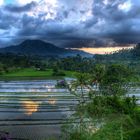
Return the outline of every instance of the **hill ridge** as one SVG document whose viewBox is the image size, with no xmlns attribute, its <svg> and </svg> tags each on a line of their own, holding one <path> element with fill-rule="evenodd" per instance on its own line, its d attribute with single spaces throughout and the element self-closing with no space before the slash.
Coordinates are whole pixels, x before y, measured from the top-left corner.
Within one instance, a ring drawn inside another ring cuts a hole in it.
<svg viewBox="0 0 140 140">
<path fill-rule="evenodd" d="M 67 49 L 58 47 L 51 43 L 47 42 L 37 39 L 35 40 L 28 39 L 26 40 L 25 40 L 21 43 L 18 45 L 14 45 L 3 48 L 0 49 L 0 53 L 12 53 L 16 54 L 33 55 L 37 55 L 42 57 L 43 55 L 43 57 L 52 56 L 61 56 L 59 57 L 71 56 L 79 54 L 83 56 L 88 56 L 86 57 L 92 56 L 94 56 L 90 54 L 82 51 L 74 50 Z"/>
</svg>

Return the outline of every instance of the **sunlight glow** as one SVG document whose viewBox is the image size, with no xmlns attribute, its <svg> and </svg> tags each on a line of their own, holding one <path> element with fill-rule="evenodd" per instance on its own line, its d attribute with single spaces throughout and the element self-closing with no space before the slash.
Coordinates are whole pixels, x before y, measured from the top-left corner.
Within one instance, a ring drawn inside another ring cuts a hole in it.
<svg viewBox="0 0 140 140">
<path fill-rule="evenodd" d="M 82 48 L 71 48 L 75 50 L 80 50 L 88 53 L 95 54 L 103 54 L 110 53 L 120 50 L 125 49 L 129 49 L 133 48 L 133 46 L 125 47 L 121 47 L 117 46 L 119 47 L 108 47 L 104 48 L 106 47 L 102 48 L 84 48 L 86 47 Z"/>
<path fill-rule="evenodd" d="M 43 20 L 52 19 L 56 18 L 57 14 L 58 2 L 57 0 L 17 0 L 17 3 L 20 5 L 24 5 L 28 4 L 32 2 L 36 2 L 37 5 L 30 11 L 27 12 L 28 17 L 29 16 L 33 16 L 31 17 L 38 18 L 41 14 L 42 16 L 41 20 L 42 19 Z"/>
<path fill-rule="evenodd" d="M 56 104 L 56 99 L 49 99 L 48 102 L 49 104 L 54 105 Z"/>
<path fill-rule="evenodd" d="M 102 2 L 106 5 L 108 5 L 109 1 L 110 0 L 105 0 Z"/>
<path fill-rule="evenodd" d="M 119 5 L 118 8 L 123 11 L 128 12 L 131 8 L 132 4 L 130 0 L 127 1 Z"/>
<path fill-rule="evenodd" d="M 23 5 L 31 3 L 32 1 L 39 2 L 39 0 L 16 0 L 18 4 Z"/>
<path fill-rule="evenodd" d="M 22 105 L 25 111 L 25 114 L 30 116 L 31 115 L 35 112 L 37 112 L 38 111 L 39 103 L 31 101 L 24 101 L 23 100 Z"/>
<path fill-rule="evenodd" d="M 0 0 L 0 6 L 4 4 L 4 0 Z"/>
</svg>

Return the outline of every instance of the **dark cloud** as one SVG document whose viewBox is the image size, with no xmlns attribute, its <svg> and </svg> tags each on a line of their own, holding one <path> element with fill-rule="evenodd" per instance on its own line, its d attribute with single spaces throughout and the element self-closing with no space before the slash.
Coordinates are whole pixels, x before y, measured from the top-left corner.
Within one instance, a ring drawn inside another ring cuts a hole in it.
<svg viewBox="0 0 140 140">
<path fill-rule="evenodd" d="M 140 29 L 139 25 L 140 21 L 140 2 L 138 1 L 133 0 L 131 9 L 127 11 L 126 12 L 124 8 L 124 11 L 119 9 L 119 5 L 130 1 L 123 0 L 119 0 L 113 1 L 115 0 L 110 0 L 108 5 L 103 4 L 103 1 L 99 0 L 95 0 L 95 5 L 93 6 L 93 10 L 95 17 L 93 18 L 95 19 L 88 22 L 87 27 L 92 27 L 92 28 L 96 27 L 96 24 L 100 23 L 99 22 L 103 22 L 102 26 L 97 26 L 98 28 L 97 30 L 98 34 L 99 35 L 95 34 L 98 36 L 102 38 L 107 38 L 112 40 L 117 43 L 114 44 L 118 44 L 127 43 L 125 44 L 132 43 L 137 43 L 140 41 L 138 37 L 139 35 L 140 37 Z M 95 24 L 91 24 L 94 23 L 96 23 Z M 98 19 L 98 22 L 97 21 Z"/>
<path fill-rule="evenodd" d="M 36 7 L 37 5 L 37 3 L 33 1 L 32 2 L 26 5 L 22 6 L 11 5 L 11 4 L 5 6 L 4 8 L 6 11 L 18 13 L 21 12 L 26 12 L 32 10 L 32 8 Z"/>
<path fill-rule="evenodd" d="M 23 40 L 29 38 L 37 38 L 52 42 L 53 43 L 59 45 L 63 47 L 90 47 L 111 46 L 122 45 L 140 42 L 139 36 L 140 36 L 140 0 L 109 0 L 105 2 L 104 0 L 87 0 L 87 6 L 84 1 L 78 0 L 77 1 L 73 0 L 67 2 L 67 0 L 60 0 L 57 2 L 61 2 L 56 7 L 46 5 L 49 7 L 44 8 L 43 5 L 39 5 L 39 3 L 33 2 L 27 4 L 22 6 L 16 5 L 7 5 L 3 8 L 0 9 L 0 29 L 2 29 L 2 33 L 0 30 L 0 37 L 6 37 L 7 32 L 9 32 L 11 36 L 14 36 L 13 42 L 19 42 L 19 39 Z M 36 6 L 37 10 L 33 11 Z M 9 16 L 9 12 L 11 13 Z"/>
<path fill-rule="evenodd" d="M 19 21 L 18 17 L 13 16 L 15 15 L 9 14 L 5 12 L 0 9 L 0 29 L 4 31 L 5 30 L 6 32 L 9 28 L 9 31 L 12 27 L 16 26 L 14 27 L 18 27 L 18 19 Z M 9 37 L 9 34 L 8 35 Z"/>
</svg>

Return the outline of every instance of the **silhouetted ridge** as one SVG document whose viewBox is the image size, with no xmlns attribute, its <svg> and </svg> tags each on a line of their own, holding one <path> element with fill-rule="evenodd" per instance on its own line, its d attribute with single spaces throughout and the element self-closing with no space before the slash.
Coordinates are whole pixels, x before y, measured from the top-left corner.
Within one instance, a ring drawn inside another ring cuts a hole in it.
<svg viewBox="0 0 140 140">
<path fill-rule="evenodd" d="M 44 56 L 42 57 L 53 56 L 70 56 L 79 54 L 83 56 L 93 56 L 90 54 L 86 53 L 82 51 L 74 50 L 70 50 L 63 48 L 58 47 L 53 44 L 46 42 L 45 42 L 41 40 L 26 40 L 21 43 L 21 44 L 13 46 L 5 47 L 7 48 L 2 48 L 0 49 L 0 53 L 11 53 L 18 54 L 31 55 Z"/>
</svg>

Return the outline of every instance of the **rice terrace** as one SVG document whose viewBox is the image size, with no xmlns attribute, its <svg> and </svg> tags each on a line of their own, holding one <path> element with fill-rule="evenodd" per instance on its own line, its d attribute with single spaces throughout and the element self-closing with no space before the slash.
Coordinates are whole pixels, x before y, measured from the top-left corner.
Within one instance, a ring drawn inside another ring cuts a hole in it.
<svg viewBox="0 0 140 140">
<path fill-rule="evenodd" d="M 0 0 L 0 140 L 140 140 L 140 25 L 140 0 Z"/>
<path fill-rule="evenodd" d="M 20 138 L 36 140 L 37 139 L 43 139 L 47 136 L 55 136 L 59 137 L 60 133 L 60 128 L 61 124 L 66 123 L 68 115 L 69 116 L 73 112 L 77 102 L 76 98 L 69 93 L 67 89 L 59 89 L 55 88 L 56 82 L 56 80 L 40 80 L 34 81 L 36 80 L 28 81 L 9 81 L 7 82 L 1 81 L 0 84 L 1 89 L 0 90 L 0 129 L 6 132 L 10 132 L 11 133 L 13 138 Z"/>
</svg>

